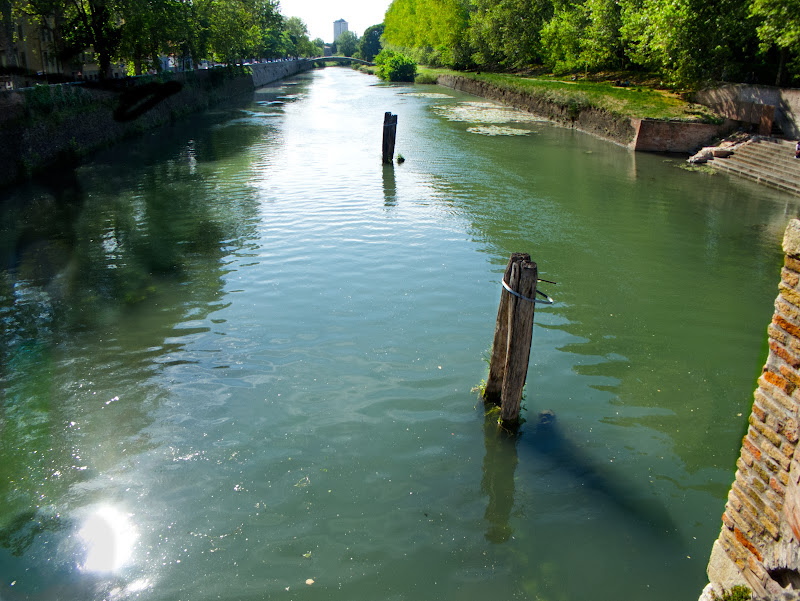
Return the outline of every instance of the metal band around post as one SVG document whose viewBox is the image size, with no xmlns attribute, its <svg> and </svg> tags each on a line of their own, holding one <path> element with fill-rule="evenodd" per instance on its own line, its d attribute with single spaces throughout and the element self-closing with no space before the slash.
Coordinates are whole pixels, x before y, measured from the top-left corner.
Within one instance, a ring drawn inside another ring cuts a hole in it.
<svg viewBox="0 0 800 601">
<path fill-rule="evenodd" d="M 537 304 L 543 304 L 550 305 L 554 304 L 554 299 L 553 299 L 543 292 L 537 289 L 536 293 L 543 296 L 547 300 L 534 299 L 524 296 L 513 290 L 510 287 L 505 280 L 501 280 L 503 288 L 513 295 L 523 300 Z"/>
</svg>

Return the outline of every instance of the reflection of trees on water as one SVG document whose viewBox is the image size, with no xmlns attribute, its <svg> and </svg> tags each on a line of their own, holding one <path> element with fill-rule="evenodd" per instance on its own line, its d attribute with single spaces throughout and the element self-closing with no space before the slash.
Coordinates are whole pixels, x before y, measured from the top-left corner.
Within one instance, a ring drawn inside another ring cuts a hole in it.
<svg viewBox="0 0 800 601">
<path fill-rule="evenodd" d="M 168 393 L 153 379 L 167 358 L 174 359 L 186 345 L 179 337 L 209 328 L 179 328 L 188 319 L 197 321 L 224 307 L 224 257 L 254 235 L 257 209 L 251 190 L 239 181 L 210 182 L 203 177 L 197 149 L 211 162 L 215 149 L 224 148 L 228 170 L 242 172 L 248 161 L 238 157 L 258 133 L 223 127 L 203 132 L 205 138 L 199 142 L 189 128 L 176 144 L 176 138 L 139 141 L 130 152 L 138 160 L 109 166 L 99 161 L 56 186 L 29 186 L 11 192 L 15 196 L 1 206 L 0 273 L 0 500 L 4 507 L 0 520 L 0 566 L 7 564 L 3 550 L 41 567 L 49 564 L 49 554 L 56 552 L 64 521 L 58 516 L 72 487 L 119 468 L 151 446 L 147 432 L 153 412 Z M 93 451 L 102 443 L 109 456 Z"/>
</svg>

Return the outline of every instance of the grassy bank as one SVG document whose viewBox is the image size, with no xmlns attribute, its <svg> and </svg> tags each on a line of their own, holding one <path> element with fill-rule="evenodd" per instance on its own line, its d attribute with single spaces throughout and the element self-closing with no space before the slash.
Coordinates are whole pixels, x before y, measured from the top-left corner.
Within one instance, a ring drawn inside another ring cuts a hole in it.
<svg viewBox="0 0 800 601">
<path fill-rule="evenodd" d="M 473 79 L 513 92 L 539 97 L 556 104 L 580 107 L 593 107 L 608 111 L 612 114 L 641 119 L 674 120 L 718 124 L 723 120 L 707 107 L 688 102 L 676 93 L 639 85 L 629 85 L 619 86 L 612 82 L 596 82 L 583 80 L 567 81 L 545 76 L 532 77 L 509 74 L 462 72 L 442 69 L 420 68 L 420 81 L 430 81 L 438 75 L 445 74 Z"/>
</svg>

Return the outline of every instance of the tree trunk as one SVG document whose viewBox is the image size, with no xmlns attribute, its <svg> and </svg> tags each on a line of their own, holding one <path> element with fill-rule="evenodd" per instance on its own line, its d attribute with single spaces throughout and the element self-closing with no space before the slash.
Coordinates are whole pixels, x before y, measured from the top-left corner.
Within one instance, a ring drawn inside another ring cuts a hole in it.
<svg viewBox="0 0 800 601">
<path fill-rule="evenodd" d="M 0 46 L 3 50 L 6 58 L 6 65 L 9 67 L 17 67 L 16 45 L 14 43 L 14 23 L 12 20 L 12 8 L 10 0 L 0 0 L 0 19 L 2 19 L 2 26 L 0 26 Z"/>
<path fill-rule="evenodd" d="M 779 54 L 779 58 L 778 69 L 775 84 L 776 87 L 780 87 L 782 83 L 783 75 L 784 70 L 787 56 L 787 51 L 785 47 L 780 49 Z"/>
</svg>

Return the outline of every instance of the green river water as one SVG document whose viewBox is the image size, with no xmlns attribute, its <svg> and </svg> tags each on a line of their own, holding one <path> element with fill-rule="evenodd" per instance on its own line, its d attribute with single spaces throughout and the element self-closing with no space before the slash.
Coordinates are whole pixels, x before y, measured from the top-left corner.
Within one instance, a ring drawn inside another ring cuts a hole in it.
<svg viewBox="0 0 800 601">
<path fill-rule="evenodd" d="M 639 154 L 445 88 L 386 84 L 348 69 L 327 68 L 256 91 L 251 101 L 217 109 L 116 146 L 80 166 L 1 193 L 0 377 L 0 600 L 421 600 L 676 601 L 699 597 L 766 349 L 766 331 L 780 279 L 782 231 L 800 207 L 800 200 L 737 180 L 682 170 L 682 158 Z M 520 436 L 510 439 L 487 420 L 473 388 L 485 375 L 505 264 L 511 252 L 530 252 L 556 304 L 538 307 Z M 398 114 L 398 148 L 406 163 L 384 167 L 379 162 L 384 111 Z M 556 427 L 538 428 L 536 416 L 544 408 L 556 412 Z"/>
</svg>

